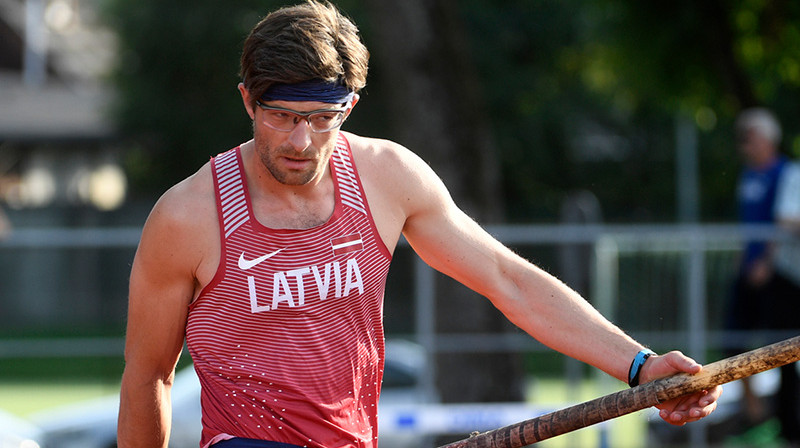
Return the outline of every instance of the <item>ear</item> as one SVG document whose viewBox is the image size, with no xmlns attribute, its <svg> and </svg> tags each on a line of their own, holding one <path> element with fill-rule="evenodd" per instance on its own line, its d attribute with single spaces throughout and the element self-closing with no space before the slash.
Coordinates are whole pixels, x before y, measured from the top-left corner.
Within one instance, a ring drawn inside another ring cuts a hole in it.
<svg viewBox="0 0 800 448">
<path fill-rule="evenodd" d="M 238 83 L 238 89 L 241 95 L 243 103 L 246 110 L 251 119 L 254 120 L 254 116 L 255 114 L 252 105 L 251 97 L 250 93 L 246 88 L 243 83 Z"/>
</svg>

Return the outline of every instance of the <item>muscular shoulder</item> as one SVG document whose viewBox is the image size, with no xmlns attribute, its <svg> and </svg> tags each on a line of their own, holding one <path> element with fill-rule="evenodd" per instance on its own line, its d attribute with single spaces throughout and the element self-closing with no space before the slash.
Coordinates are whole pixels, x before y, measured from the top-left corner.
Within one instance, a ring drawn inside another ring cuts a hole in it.
<svg viewBox="0 0 800 448">
<path fill-rule="evenodd" d="M 407 148 L 387 140 L 367 138 L 347 134 L 372 212 L 379 230 L 390 249 L 411 218 L 427 212 L 437 213 L 450 209 L 453 205 L 449 193 L 440 179 L 426 162 Z"/>
<path fill-rule="evenodd" d="M 430 186 L 440 181 L 429 165 L 409 149 L 397 143 L 388 140 L 362 137 L 351 134 L 347 134 L 359 171 L 368 181 L 377 183 L 392 191 L 403 191 L 409 188 Z"/>
<path fill-rule="evenodd" d="M 162 264 L 168 264 L 179 270 L 196 274 L 206 260 L 211 260 L 218 251 L 218 228 L 213 184 L 210 166 L 207 162 L 199 171 L 172 187 L 160 197 L 147 220 L 140 245 L 140 251 L 144 251 L 145 255 Z M 182 260 L 182 264 L 174 266 L 170 260 Z"/>
<path fill-rule="evenodd" d="M 206 225 L 209 218 L 215 219 L 215 206 L 214 191 L 210 165 L 208 162 L 194 174 L 175 185 L 162 195 L 153 210 L 150 219 L 158 219 L 166 225 L 190 228 Z"/>
</svg>

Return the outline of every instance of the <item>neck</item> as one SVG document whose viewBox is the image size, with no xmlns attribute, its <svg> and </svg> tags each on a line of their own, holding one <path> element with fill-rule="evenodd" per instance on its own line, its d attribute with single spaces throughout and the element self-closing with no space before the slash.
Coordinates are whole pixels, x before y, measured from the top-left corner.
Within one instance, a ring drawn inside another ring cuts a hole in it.
<svg viewBox="0 0 800 448">
<path fill-rule="evenodd" d="M 328 161 L 324 167 L 311 181 L 297 185 L 283 183 L 274 177 L 261 161 L 252 141 L 242 146 L 242 157 L 245 162 L 245 175 L 254 211 L 259 222 L 271 228 L 304 229 L 324 224 L 332 215 L 335 205 L 334 185 Z"/>
</svg>

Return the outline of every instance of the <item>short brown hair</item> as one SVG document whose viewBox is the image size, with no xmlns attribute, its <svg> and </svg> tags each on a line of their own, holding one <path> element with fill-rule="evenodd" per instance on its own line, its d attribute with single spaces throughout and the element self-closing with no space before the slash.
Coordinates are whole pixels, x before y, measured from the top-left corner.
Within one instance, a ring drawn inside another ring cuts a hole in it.
<svg viewBox="0 0 800 448">
<path fill-rule="evenodd" d="M 256 100 L 274 83 L 290 84 L 317 79 L 344 84 L 348 89 L 357 92 L 365 86 L 368 67 L 369 52 L 361 41 L 357 27 L 328 2 L 322 3 L 315 0 L 309 0 L 304 4 L 282 8 L 269 14 L 253 28 L 244 44 L 241 60 L 241 75 L 244 85 Z"/>
</svg>

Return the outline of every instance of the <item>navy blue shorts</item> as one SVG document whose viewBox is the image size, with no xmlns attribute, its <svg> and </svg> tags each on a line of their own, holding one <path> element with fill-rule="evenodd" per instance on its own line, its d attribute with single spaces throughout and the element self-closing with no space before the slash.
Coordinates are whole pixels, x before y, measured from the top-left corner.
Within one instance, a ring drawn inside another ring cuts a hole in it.
<svg viewBox="0 0 800 448">
<path fill-rule="evenodd" d="M 263 440 L 240 438 L 235 438 L 233 439 L 225 440 L 212 445 L 211 448 L 303 448 L 296 445 Z"/>
</svg>

